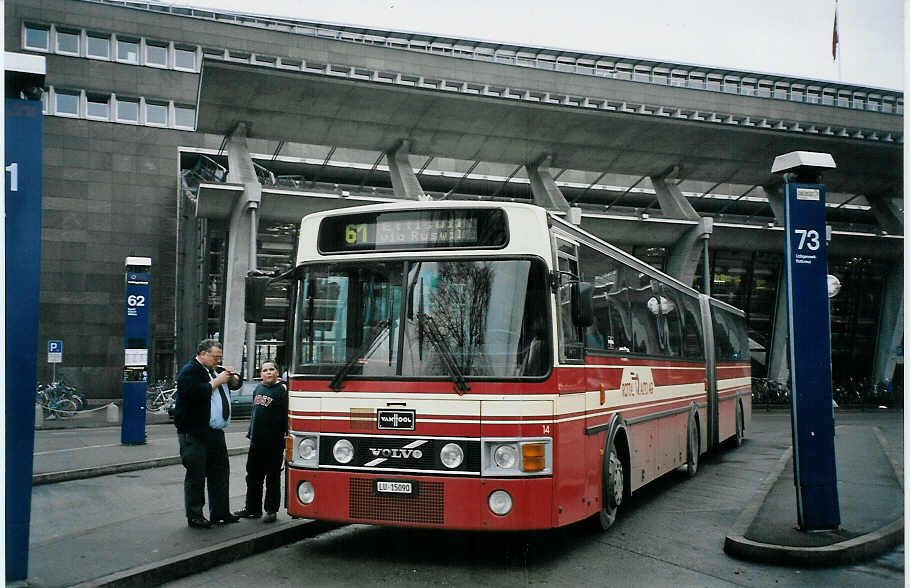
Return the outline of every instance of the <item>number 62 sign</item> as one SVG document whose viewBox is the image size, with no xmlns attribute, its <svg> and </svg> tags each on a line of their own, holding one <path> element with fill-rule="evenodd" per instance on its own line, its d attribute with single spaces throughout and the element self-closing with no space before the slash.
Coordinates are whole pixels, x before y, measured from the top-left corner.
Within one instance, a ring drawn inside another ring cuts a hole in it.
<svg viewBox="0 0 910 588">
<path fill-rule="evenodd" d="M 127 365 L 147 365 L 147 355 L 149 332 L 150 258 L 127 258 L 125 298 L 125 336 L 124 347 L 127 351 Z"/>
</svg>

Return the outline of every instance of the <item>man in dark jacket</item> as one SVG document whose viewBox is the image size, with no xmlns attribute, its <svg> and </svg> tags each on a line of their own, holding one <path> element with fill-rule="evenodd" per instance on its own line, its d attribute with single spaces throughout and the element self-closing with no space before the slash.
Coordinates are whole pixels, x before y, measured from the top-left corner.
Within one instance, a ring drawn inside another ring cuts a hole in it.
<svg viewBox="0 0 910 588">
<path fill-rule="evenodd" d="M 288 404 L 287 386 L 280 381 L 278 367 L 273 361 L 262 362 L 261 371 L 262 383 L 254 390 L 253 405 L 249 432 L 250 444 L 246 468 L 247 491 L 245 508 L 235 513 L 236 516 L 247 518 L 258 518 L 262 516 L 262 488 L 264 479 L 266 488 L 265 499 L 265 522 L 275 522 L 281 495 L 280 484 L 284 450 L 284 438 L 287 432 Z"/>
<path fill-rule="evenodd" d="M 214 523 L 233 523 L 240 520 L 229 511 L 229 462 L 223 429 L 230 423 L 230 406 L 228 386 L 234 389 L 241 387 L 240 379 L 230 367 L 221 367 L 222 345 L 215 339 L 205 339 L 197 346 L 197 355 L 178 372 L 174 416 L 182 462 L 185 468 L 184 495 L 186 515 L 189 527 L 207 529 Z M 208 486 L 210 521 L 203 516 L 206 482 Z M 222 370 L 216 375 L 216 368 Z"/>
</svg>

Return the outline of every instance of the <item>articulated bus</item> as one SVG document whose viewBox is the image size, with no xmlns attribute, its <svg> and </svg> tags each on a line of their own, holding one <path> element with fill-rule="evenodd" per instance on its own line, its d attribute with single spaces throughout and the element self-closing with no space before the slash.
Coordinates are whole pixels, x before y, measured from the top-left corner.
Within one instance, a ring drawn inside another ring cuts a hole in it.
<svg viewBox="0 0 910 588">
<path fill-rule="evenodd" d="M 726 440 L 739 444 L 751 420 L 751 384 L 746 323 L 743 312 L 700 293 L 543 208 L 521 203 L 436 201 L 372 205 L 311 214 L 302 219 L 297 265 L 281 277 L 291 282 L 288 366 L 290 396 L 285 500 L 290 516 L 343 522 L 469 530 L 526 530 L 560 527 L 585 519 L 608 529 L 627 497 L 656 478 L 677 469 L 696 474 L 700 455 Z M 248 321 L 262 315 L 266 276 L 247 278 Z"/>
</svg>

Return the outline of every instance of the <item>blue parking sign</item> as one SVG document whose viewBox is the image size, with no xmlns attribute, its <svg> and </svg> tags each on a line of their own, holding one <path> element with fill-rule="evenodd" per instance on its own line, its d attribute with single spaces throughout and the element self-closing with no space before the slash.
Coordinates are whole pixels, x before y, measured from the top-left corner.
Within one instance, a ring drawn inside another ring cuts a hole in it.
<svg viewBox="0 0 910 588">
<path fill-rule="evenodd" d="M 47 348 L 48 350 L 48 363 L 63 363 L 63 340 L 49 340 Z"/>
</svg>

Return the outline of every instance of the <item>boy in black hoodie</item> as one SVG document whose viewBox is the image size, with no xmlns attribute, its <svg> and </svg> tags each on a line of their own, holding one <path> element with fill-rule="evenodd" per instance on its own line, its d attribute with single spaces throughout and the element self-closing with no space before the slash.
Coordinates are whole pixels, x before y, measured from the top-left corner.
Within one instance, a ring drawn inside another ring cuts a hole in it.
<svg viewBox="0 0 910 588">
<path fill-rule="evenodd" d="M 287 432 L 288 406 L 288 397 L 287 386 L 280 381 L 278 367 L 274 362 L 266 361 L 261 366 L 262 383 L 254 390 L 253 406 L 248 436 L 250 443 L 246 468 L 246 480 L 247 488 L 245 508 L 235 513 L 236 516 L 246 518 L 260 518 L 262 514 L 262 487 L 265 480 L 265 522 L 272 522 L 276 521 L 281 495 L 280 483 L 284 452 L 284 439 Z"/>
</svg>

